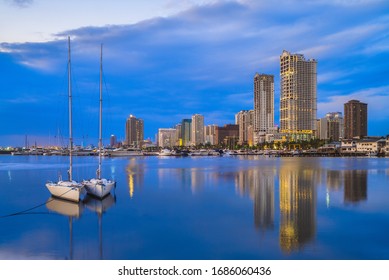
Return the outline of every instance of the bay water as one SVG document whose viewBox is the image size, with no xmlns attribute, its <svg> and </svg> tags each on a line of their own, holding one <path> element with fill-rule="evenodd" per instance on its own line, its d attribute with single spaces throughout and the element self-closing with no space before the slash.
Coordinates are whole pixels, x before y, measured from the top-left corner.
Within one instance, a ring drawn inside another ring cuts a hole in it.
<svg viewBox="0 0 389 280">
<path fill-rule="evenodd" d="M 79 204 L 51 197 L 44 184 L 49 180 L 56 181 L 60 175 L 66 180 L 69 158 L 58 156 L 22 156 L 0 155 L 0 260 L 61 259 L 94 260 L 98 259 L 115 260 L 182 260 L 285 259 L 352 260 L 389 259 L 389 158 L 346 158 L 304 157 L 281 158 L 261 156 L 199 157 L 141 157 L 103 158 L 103 177 L 116 180 L 117 186 L 111 195 L 102 200 L 87 196 Z M 74 157 L 74 179 L 79 181 L 94 177 L 98 161 L 97 157 Z"/>
</svg>

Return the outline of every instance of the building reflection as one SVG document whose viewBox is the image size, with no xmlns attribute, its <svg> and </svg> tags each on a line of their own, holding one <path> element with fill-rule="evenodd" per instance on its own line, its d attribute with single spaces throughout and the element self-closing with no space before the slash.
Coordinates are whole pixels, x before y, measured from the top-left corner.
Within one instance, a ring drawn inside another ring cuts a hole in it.
<svg viewBox="0 0 389 280">
<path fill-rule="evenodd" d="M 130 198 L 134 197 L 135 186 L 143 186 L 144 180 L 144 167 L 142 163 L 137 162 L 135 158 L 131 158 L 127 166 L 126 167 L 127 178 L 128 188 Z"/>
<path fill-rule="evenodd" d="M 367 200 L 367 170 L 348 170 L 344 172 L 344 202 L 347 203 L 358 203 L 356 202 Z"/>
<path fill-rule="evenodd" d="M 274 228 L 274 195 L 275 169 L 250 169 L 237 172 L 235 179 L 235 185 L 239 194 L 241 195 L 248 194 L 254 203 L 254 224 L 256 228 L 264 231 Z"/>
<path fill-rule="evenodd" d="M 280 202 L 280 230 L 279 234 L 280 246 L 282 250 L 288 253 L 297 250 L 314 238 L 316 230 L 316 184 L 315 179 L 318 174 L 314 171 L 320 169 L 313 166 L 298 166 L 299 161 L 281 164 L 279 176 Z"/>
<path fill-rule="evenodd" d="M 256 228 L 263 229 L 274 229 L 274 189 L 275 175 L 273 170 L 268 172 L 258 172 L 254 173 L 254 182 L 258 182 L 254 186 L 254 221 Z"/>
<path fill-rule="evenodd" d="M 328 189 L 332 191 L 332 190 L 337 191 L 337 190 L 341 190 L 343 185 L 343 175 L 341 171 L 337 170 L 327 170 L 326 173 L 326 184 Z"/>
<path fill-rule="evenodd" d="M 190 183 L 192 193 L 198 192 L 199 191 L 203 189 L 205 184 L 207 180 L 206 176 L 207 174 L 203 169 L 193 168 L 190 169 L 190 173 L 191 185 Z"/>
<path fill-rule="evenodd" d="M 159 168 L 157 172 L 158 172 L 158 183 L 161 188 L 175 187 L 179 187 L 183 190 L 189 190 L 193 194 L 201 192 L 208 186 L 212 187 L 216 187 L 221 185 L 220 180 L 224 180 L 224 174 L 221 175 L 219 169 L 213 167 L 207 168 L 203 168 L 196 167 L 192 168 Z"/>
</svg>

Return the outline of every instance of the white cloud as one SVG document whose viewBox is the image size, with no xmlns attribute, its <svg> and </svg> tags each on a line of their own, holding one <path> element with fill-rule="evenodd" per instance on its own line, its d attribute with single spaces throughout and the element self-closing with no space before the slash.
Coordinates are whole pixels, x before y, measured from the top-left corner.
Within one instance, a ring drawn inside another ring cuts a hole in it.
<svg viewBox="0 0 389 280">
<path fill-rule="evenodd" d="M 148 115 L 152 116 L 147 121 L 167 122 L 165 127 L 180 122 L 180 116 L 197 112 L 212 114 L 225 120 L 232 119 L 237 111 L 253 108 L 252 81 L 255 72 L 275 74 L 276 105 L 279 97 L 279 57 L 283 49 L 296 53 L 303 53 L 305 57 L 318 60 L 319 104 L 319 114 L 342 109 L 343 103 L 351 98 L 358 98 L 369 103 L 369 108 L 379 108 L 382 103 L 371 90 L 381 90 L 382 100 L 386 101 L 388 97 L 384 93 L 387 86 L 387 66 L 384 62 L 387 57 L 389 21 L 385 13 L 387 4 L 366 8 L 334 7 L 335 3 L 326 4 L 322 1 L 306 2 L 303 9 L 291 1 L 276 2 L 240 1 L 219 2 L 203 5 L 188 4 L 189 9 L 163 18 L 159 17 L 131 24 L 84 27 L 56 33 L 54 40 L 45 43 L 1 44 L 2 54 L 9 56 L 20 64 L 36 71 L 36 76 L 63 74 L 67 56 L 66 35 L 72 35 L 72 55 L 76 75 L 81 82 L 79 91 L 86 95 L 92 88 L 83 81 L 97 81 L 99 43 L 104 43 L 104 71 L 109 76 L 115 105 L 115 126 L 122 130 L 123 124 L 118 116 L 126 117 L 130 112 L 142 118 Z M 388 115 L 384 110 L 375 110 L 374 114 Z M 351 93 L 346 96 L 339 93 Z M 48 98 L 55 98 L 48 93 Z M 46 79 L 40 85 L 45 85 Z"/>
<path fill-rule="evenodd" d="M 368 103 L 368 113 L 369 119 L 373 119 L 382 120 L 389 118 L 389 110 L 387 110 L 387 104 L 389 104 L 389 86 L 381 86 L 383 87 L 370 88 L 359 90 L 346 95 L 334 95 L 329 97 L 328 101 L 320 102 L 318 104 L 318 117 L 324 116 L 328 112 L 338 111 L 343 112 L 344 103 L 348 102 L 350 100 L 358 100 L 364 103 Z"/>
</svg>

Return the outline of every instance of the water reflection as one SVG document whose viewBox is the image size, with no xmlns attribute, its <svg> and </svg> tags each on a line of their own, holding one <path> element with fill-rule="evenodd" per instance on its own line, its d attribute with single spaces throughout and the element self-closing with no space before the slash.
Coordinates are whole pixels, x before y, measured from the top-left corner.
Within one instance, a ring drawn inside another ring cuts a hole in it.
<svg viewBox="0 0 389 280">
<path fill-rule="evenodd" d="M 342 189 L 343 185 L 344 177 L 341 171 L 337 170 L 326 170 L 326 182 L 327 188 L 331 191 L 337 191 Z"/>
<path fill-rule="evenodd" d="M 256 227 L 263 230 L 272 229 L 274 228 L 274 187 L 275 175 L 273 170 L 268 172 L 258 172 L 254 173 L 254 182 L 258 182 L 254 186 L 254 223 Z"/>
<path fill-rule="evenodd" d="M 274 189 L 276 170 L 274 169 L 250 169 L 248 170 L 243 170 L 236 173 L 235 178 L 235 186 L 241 195 L 247 193 L 254 203 L 254 224 L 256 228 L 264 231 L 274 228 Z"/>
<path fill-rule="evenodd" d="M 127 180 L 128 186 L 128 190 L 130 198 L 134 197 L 135 186 L 143 186 L 144 180 L 144 167 L 142 163 L 137 162 L 135 158 L 132 158 L 129 162 L 126 167 Z"/>
<path fill-rule="evenodd" d="M 288 253 L 297 249 L 315 238 L 316 226 L 316 178 L 318 178 L 313 165 L 303 167 L 295 163 L 283 163 L 280 168 L 279 178 L 280 206 L 280 230 L 279 234 L 280 246 L 282 250 Z"/>
<path fill-rule="evenodd" d="M 367 170 L 348 170 L 344 172 L 344 203 L 356 203 L 362 201 L 367 200 Z"/>
<path fill-rule="evenodd" d="M 315 240 L 317 227 L 317 203 L 318 190 L 323 190 L 320 199 L 325 197 L 327 209 L 330 207 L 330 197 L 336 192 L 341 199 L 343 190 L 343 203 L 355 203 L 367 200 L 368 174 L 367 170 L 334 170 L 332 165 L 330 169 L 326 168 L 327 163 L 321 159 L 312 158 L 299 160 L 291 159 L 284 159 L 278 162 L 272 162 L 268 165 L 248 166 L 244 168 L 232 169 L 219 166 L 199 167 L 187 167 L 165 166 L 157 168 L 157 185 L 161 188 L 177 188 L 181 190 L 190 190 L 193 194 L 202 192 L 208 188 L 224 186 L 231 184 L 235 187 L 236 193 L 241 197 L 248 196 L 253 202 L 253 227 L 262 232 L 278 233 L 279 246 L 284 253 L 288 254 L 298 251 Z M 128 183 L 131 197 L 134 193 L 134 186 L 143 185 L 145 167 L 131 161 L 127 166 Z M 275 215 L 279 209 L 279 218 Z M 337 203 L 336 199 L 331 203 Z M 279 224 L 276 230 L 275 224 Z M 279 204 L 275 203 L 278 198 Z"/>
<path fill-rule="evenodd" d="M 98 222 L 99 242 L 99 257 L 100 259 L 104 259 L 103 254 L 103 226 L 102 224 L 103 220 L 102 218 L 104 213 L 111 207 L 116 203 L 116 201 L 115 197 L 110 194 L 109 195 L 105 197 L 102 199 L 98 199 L 92 196 L 88 195 L 86 197 L 84 201 L 83 202 L 86 207 L 90 210 L 94 212 L 98 215 Z"/>
<path fill-rule="evenodd" d="M 64 216 L 68 216 L 69 230 L 69 259 L 73 259 L 73 218 L 80 218 L 82 214 L 84 208 L 82 202 L 77 203 L 56 198 L 52 197 L 47 200 L 46 205 L 47 209 L 54 212 Z"/>
</svg>

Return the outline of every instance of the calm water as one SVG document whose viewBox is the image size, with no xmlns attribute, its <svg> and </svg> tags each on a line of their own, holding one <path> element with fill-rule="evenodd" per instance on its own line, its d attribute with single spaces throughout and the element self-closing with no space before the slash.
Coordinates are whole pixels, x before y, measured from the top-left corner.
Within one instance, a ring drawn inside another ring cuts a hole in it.
<svg viewBox="0 0 389 280">
<path fill-rule="evenodd" d="M 59 172 L 65 176 L 68 162 L 67 157 L 4 156 L 0 157 L 0 259 L 249 259 L 389 259 L 389 158 L 267 158 L 263 156 L 187 158 L 160 158 L 156 157 L 122 158 L 108 158 L 103 160 L 103 176 L 117 179 L 117 187 L 112 195 L 101 201 L 87 197 L 82 203 L 76 204 L 51 198 L 44 184 L 48 180 L 57 180 Z M 98 158 L 90 157 L 75 157 L 75 178 L 79 180 L 94 176 Z"/>
</svg>

